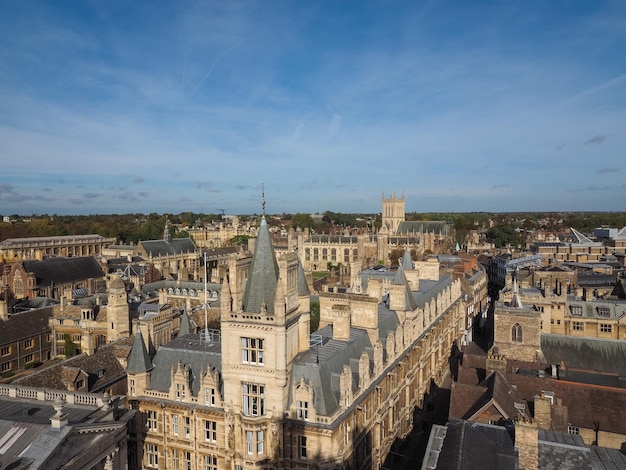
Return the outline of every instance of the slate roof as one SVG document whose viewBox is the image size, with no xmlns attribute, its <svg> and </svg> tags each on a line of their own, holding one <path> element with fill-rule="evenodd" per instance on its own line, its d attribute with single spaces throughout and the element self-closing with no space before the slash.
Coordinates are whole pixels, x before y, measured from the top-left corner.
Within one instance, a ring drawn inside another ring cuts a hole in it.
<svg viewBox="0 0 626 470">
<path fill-rule="evenodd" d="M 264 216 L 260 225 L 252 263 L 249 276 L 246 282 L 242 299 L 242 307 L 244 312 L 255 313 L 260 313 L 264 304 L 268 314 L 274 314 L 274 304 L 279 273 L 278 266 L 272 245 L 267 223 Z"/>
<path fill-rule="evenodd" d="M 590 459 L 594 470 L 622 470 L 626 469 L 626 455 L 619 450 L 615 449 L 594 446 L 590 446 Z"/>
<path fill-rule="evenodd" d="M 130 373 L 141 373 L 149 371 L 153 369 L 153 365 L 146 348 L 142 336 L 140 328 L 138 327 L 133 341 L 133 345 L 129 356 L 126 370 Z"/>
<path fill-rule="evenodd" d="M 593 470 L 594 466 L 590 458 L 591 454 L 590 450 L 584 443 L 580 436 L 568 433 L 539 429 L 538 436 L 538 459 L 539 467 L 543 470 Z"/>
<path fill-rule="evenodd" d="M 401 234 L 422 233 L 420 232 L 429 233 L 434 232 L 435 234 L 446 235 L 450 233 L 451 225 L 444 221 L 401 221 L 398 227 L 397 233 Z"/>
<path fill-rule="evenodd" d="M 84 353 L 70 358 L 46 368 L 37 371 L 16 380 L 16 384 L 35 387 L 62 390 L 66 390 L 63 379 L 73 380 L 81 370 L 88 374 L 88 391 L 95 392 L 108 388 L 109 384 L 125 379 L 126 373 L 118 359 L 118 355 L 128 353 L 127 347 L 131 340 L 126 338 L 102 346 L 97 349 L 92 357 Z M 101 377 L 97 372 L 101 370 Z"/>
<path fill-rule="evenodd" d="M 62 284 L 82 280 L 104 278 L 104 273 L 98 261 L 92 257 L 72 257 L 68 258 L 50 258 L 42 261 L 36 260 L 23 261 L 23 265 L 26 272 L 35 274 L 38 288 L 48 287 L 54 284 Z"/>
<path fill-rule="evenodd" d="M 517 454 L 511 434 L 507 429 L 503 427 L 452 419 L 447 426 L 445 437 L 437 459 L 433 459 L 427 451 L 422 469 L 469 470 L 479 469 L 484 470 L 517 470 Z M 433 427 L 433 433 L 437 429 Z"/>
<path fill-rule="evenodd" d="M 542 390 L 554 392 L 556 399 L 562 399 L 562 404 L 568 408 L 568 422 L 581 428 L 594 429 L 594 421 L 599 422 L 601 430 L 621 434 L 626 434 L 626 408 L 615 404 L 626 403 L 626 390 L 619 388 L 600 387 L 562 380 L 557 380 L 550 378 L 539 378 L 535 376 L 527 376 L 520 374 L 507 374 L 508 380 L 517 387 L 518 394 L 526 401 L 533 401 L 535 395 L 539 394 Z M 562 431 L 566 429 L 557 429 Z"/>
<path fill-rule="evenodd" d="M 198 251 L 196 246 L 191 238 L 172 238 L 169 243 L 164 240 L 148 240 L 139 242 L 145 251 L 147 256 L 157 258 L 181 254 L 197 252 Z"/>
<path fill-rule="evenodd" d="M 616 297 L 620 299 L 626 299 L 626 290 L 623 279 L 618 279 L 616 283 L 615 287 L 611 293 L 611 295 Z"/>
<path fill-rule="evenodd" d="M 42 244 L 49 243 L 59 243 L 65 241 L 71 242 L 76 241 L 80 241 L 84 243 L 89 242 L 101 243 L 110 240 L 98 234 L 88 234 L 84 235 L 68 235 L 60 236 L 38 237 L 10 238 L 0 242 L 0 248 L 10 248 L 14 246 L 22 246 L 26 244 L 38 243 Z"/>
<path fill-rule="evenodd" d="M 363 350 L 369 353 L 371 363 L 373 355 L 373 346 L 366 331 L 362 329 L 351 328 L 349 340 L 345 341 L 333 339 L 333 332 L 332 325 L 328 325 L 314 333 L 322 337 L 322 344 L 313 346 L 307 351 L 299 353 L 294 360 L 292 376 L 294 380 L 299 381 L 303 376 L 313 388 L 313 406 L 318 413 L 325 415 L 330 415 L 338 408 L 340 396 L 339 378 L 343 371 L 344 365 L 351 365 L 354 377 L 358 371 L 358 364 Z M 357 383 L 353 381 L 353 388 L 356 388 Z"/>
<path fill-rule="evenodd" d="M 505 420 L 512 420 L 523 415 L 530 416 L 525 401 L 517 392 L 500 372 L 495 371 L 490 374 L 478 385 L 461 384 L 455 383 L 452 387 L 450 407 L 450 417 L 466 419 L 476 419 L 485 410 L 491 406 L 495 407 Z M 518 410 L 515 404 L 521 405 L 522 409 Z"/>
<path fill-rule="evenodd" d="M 6 344 L 24 338 L 28 338 L 43 333 L 50 332 L 49 321 L 53 314 L 53 307 L 47 307 L 39 309 L 32 310 L 10 315 L 7 320 L 0 320 L 0 344 Z"/>
<path fill-rule="evenodd" d="M 178 338 L 165 345 L 160 346 L 153 360 L 154 368 L 152 372 L 149 389 L 168 392 L 171 385 L 171 375 L 172 367 L 176 367 L 179 361 L 184 365 L 190 368 L 192 378 L 190 386 L 193 395 L 198 395 L 201 375 L 208 369 L 215 368 L 221 372 L 221 342 L 217 341 L 207 342 L 201 341 L 199 334 L 193 334 Z"/>
<path fill-rule="evenodd" d="M 626 341 L 550 334 L 542 334 L 541 339 L 541 347 L 548 364 L 560 364 L 563 360 L 567 369 L 576 369 L 601 373 L 615 374 L 626 379 Z"/>
</svg>

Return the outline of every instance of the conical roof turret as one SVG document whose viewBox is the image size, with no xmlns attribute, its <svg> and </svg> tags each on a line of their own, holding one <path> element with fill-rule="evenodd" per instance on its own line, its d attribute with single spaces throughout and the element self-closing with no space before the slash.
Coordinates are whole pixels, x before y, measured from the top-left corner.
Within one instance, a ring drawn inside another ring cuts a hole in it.
<svg viewBox="0 0 626 470">
<path fill-rule="evenodd" d="M 190 320 L 186 309 L 183 309 L 183 312 L 180 319 L 180 325 L 178 335 L 177 337 L 181 337 L 192 333 Z"/>
<path fill-rule="evenodd" d="M 249 277 L 246 282 L 242 300 L 242 307 L 244 312 L 255 313 L 259 313 L 263 306 L 269 314 L 274 314 L 274 303 L 279 271 L 278 266 L 274 252 L 268 227 L 265 217 L 263 216 L 259 229 Z"/>
<path fill-rule="evenodd" d="M 401 263 L 402 267 L 406 270 L 407 269 L 413 269 L 413 264 L 410 251 L 408 247 L 408 245 L 405 249 Z"/>
<path fill-rule="evenodd" d="M 301 297 L 310 296 L 310 291 L 302 263 L 298 260 L 297 284 L 298 296 Z"/>
<path fill-rule="evenodd" d="M 128 360 L 127 373 L 144 373 L 153 369 L 153 365 L 144 343 L 139 325 L 138 324 L 132 348 Z"/>
</svg>

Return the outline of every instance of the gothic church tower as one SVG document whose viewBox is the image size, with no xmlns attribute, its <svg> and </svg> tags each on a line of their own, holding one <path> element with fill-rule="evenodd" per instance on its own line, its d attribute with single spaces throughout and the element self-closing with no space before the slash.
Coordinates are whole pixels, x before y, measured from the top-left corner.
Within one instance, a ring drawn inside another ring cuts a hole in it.
<svg viewBox="0 0 626 470">
<path fill-rule="evenodd" d="M 386 199 L 383 192 L 382 199 L 382 225 L 381 230 L 386 230 L 388 234 L 396 234 L 398 230 L 400 223 L 405 221 L 405 201 L 404 192 L 400 198 L 397 198 L 395 192 L 391 197 Z"/>
</svg>

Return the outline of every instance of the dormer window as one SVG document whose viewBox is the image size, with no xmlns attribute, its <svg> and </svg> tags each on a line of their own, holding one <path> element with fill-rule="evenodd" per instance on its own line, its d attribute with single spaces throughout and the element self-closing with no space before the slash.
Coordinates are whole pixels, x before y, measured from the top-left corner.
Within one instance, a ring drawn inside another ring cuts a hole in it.
<svg viewBox="0 0 626 470">
<path fill-rule="evenodd" d="M 582 306 L 576 306 L 572 305 L 571 307 L 570 305 L 570 311 L 572 316 L 582 316 Z"/>
<path fill-rule="evenodd" d="M 185 396 L 185 384 L 176 383 L 176 399 L 177 401 L 181 401 L 184 400 Z"/>
<path fill-rule="evenodd" d="M 309 402 L 307 401 L 297 401 L 297 419 L 307 421 L 309 421 Z"/>
<path fill-rule="evenodd" d="M 599 317 L 603 317 L 607 318 L 610 317 L 610 308 L 608 307 L 597 307 L 597 314 Z"/>
</svg>

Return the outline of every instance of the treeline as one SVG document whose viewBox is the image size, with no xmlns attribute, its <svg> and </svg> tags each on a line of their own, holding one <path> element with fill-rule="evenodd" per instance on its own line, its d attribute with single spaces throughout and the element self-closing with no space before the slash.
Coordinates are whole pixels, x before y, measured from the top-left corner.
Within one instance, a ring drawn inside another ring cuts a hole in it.
<svg viewBox="0 0 626 470">
<path fill-rule="evenodd" d="M 141 240 L 148 240 L 161 239 L 163 236 L 166 218 L 174 225 L 171 230 L 172 237 L 188 236 L 185 228 L 198 223 L 210 222 L 223 219 L 221 215 L 211 214 L 196 214 L 189 212 L 184 212 L 176 215 L 161 215 L 153 213 L 147 215 L 141 214 L 125 214 L 70 216 L 32 216 L 28 222 L 20 219 L 10 223 L 0 223 L 0 239 L 51 236 L 97 234 L 107 237 L 116 238 L 118 242 L 123 244 L 136 243 Z"/>
<path fill-rule="evenodd" d="M 171 232 L 173 237 L 188 236 L 185 228 L 222 220 L 222 214 L 202 214 L 190 212 L 164 215 L 155 213 L 146 215 L 139 213 L 129 214 L 91 215 L 49 215 L 33 216 L 26 221 L 16 215 L 10 217 L 14 222 L 0 224 L 0 239 L 47 236 L 95 234 L 116 238 L 119 243 L 136 243 L 140 240 L 160 239 L 163 235 L 166 217 L 173 225 Z M 491 228 L 490 237 L 498 241 L 504 240 L 516 242 L 519 229 L 557 231 L 572 227 L 583 233 L 592 233 L 594 228 L 605 226 L 620 228 L 626 226 L 626 212 L 562 212 L 494 213 L 481 212 L 461 213 L 414 213 L 406 213 L 406 220 L 444 220 L 454 224 L 457 242 L 463 243 L 470 231 L 480 229 L 487 230 Z M 328 232 L 339 227 L 358 227 L 381 228 L 381 214 L 350 214 L 325 211 L 321 218 L 313 218 L 311 214 L 302 213 L 267 216 L 269 226 L 287 226 L 314 229 L 318 232 Z M 244 221 L 253 216 L 242 215 L 239 220 Z"/>
</svg>

